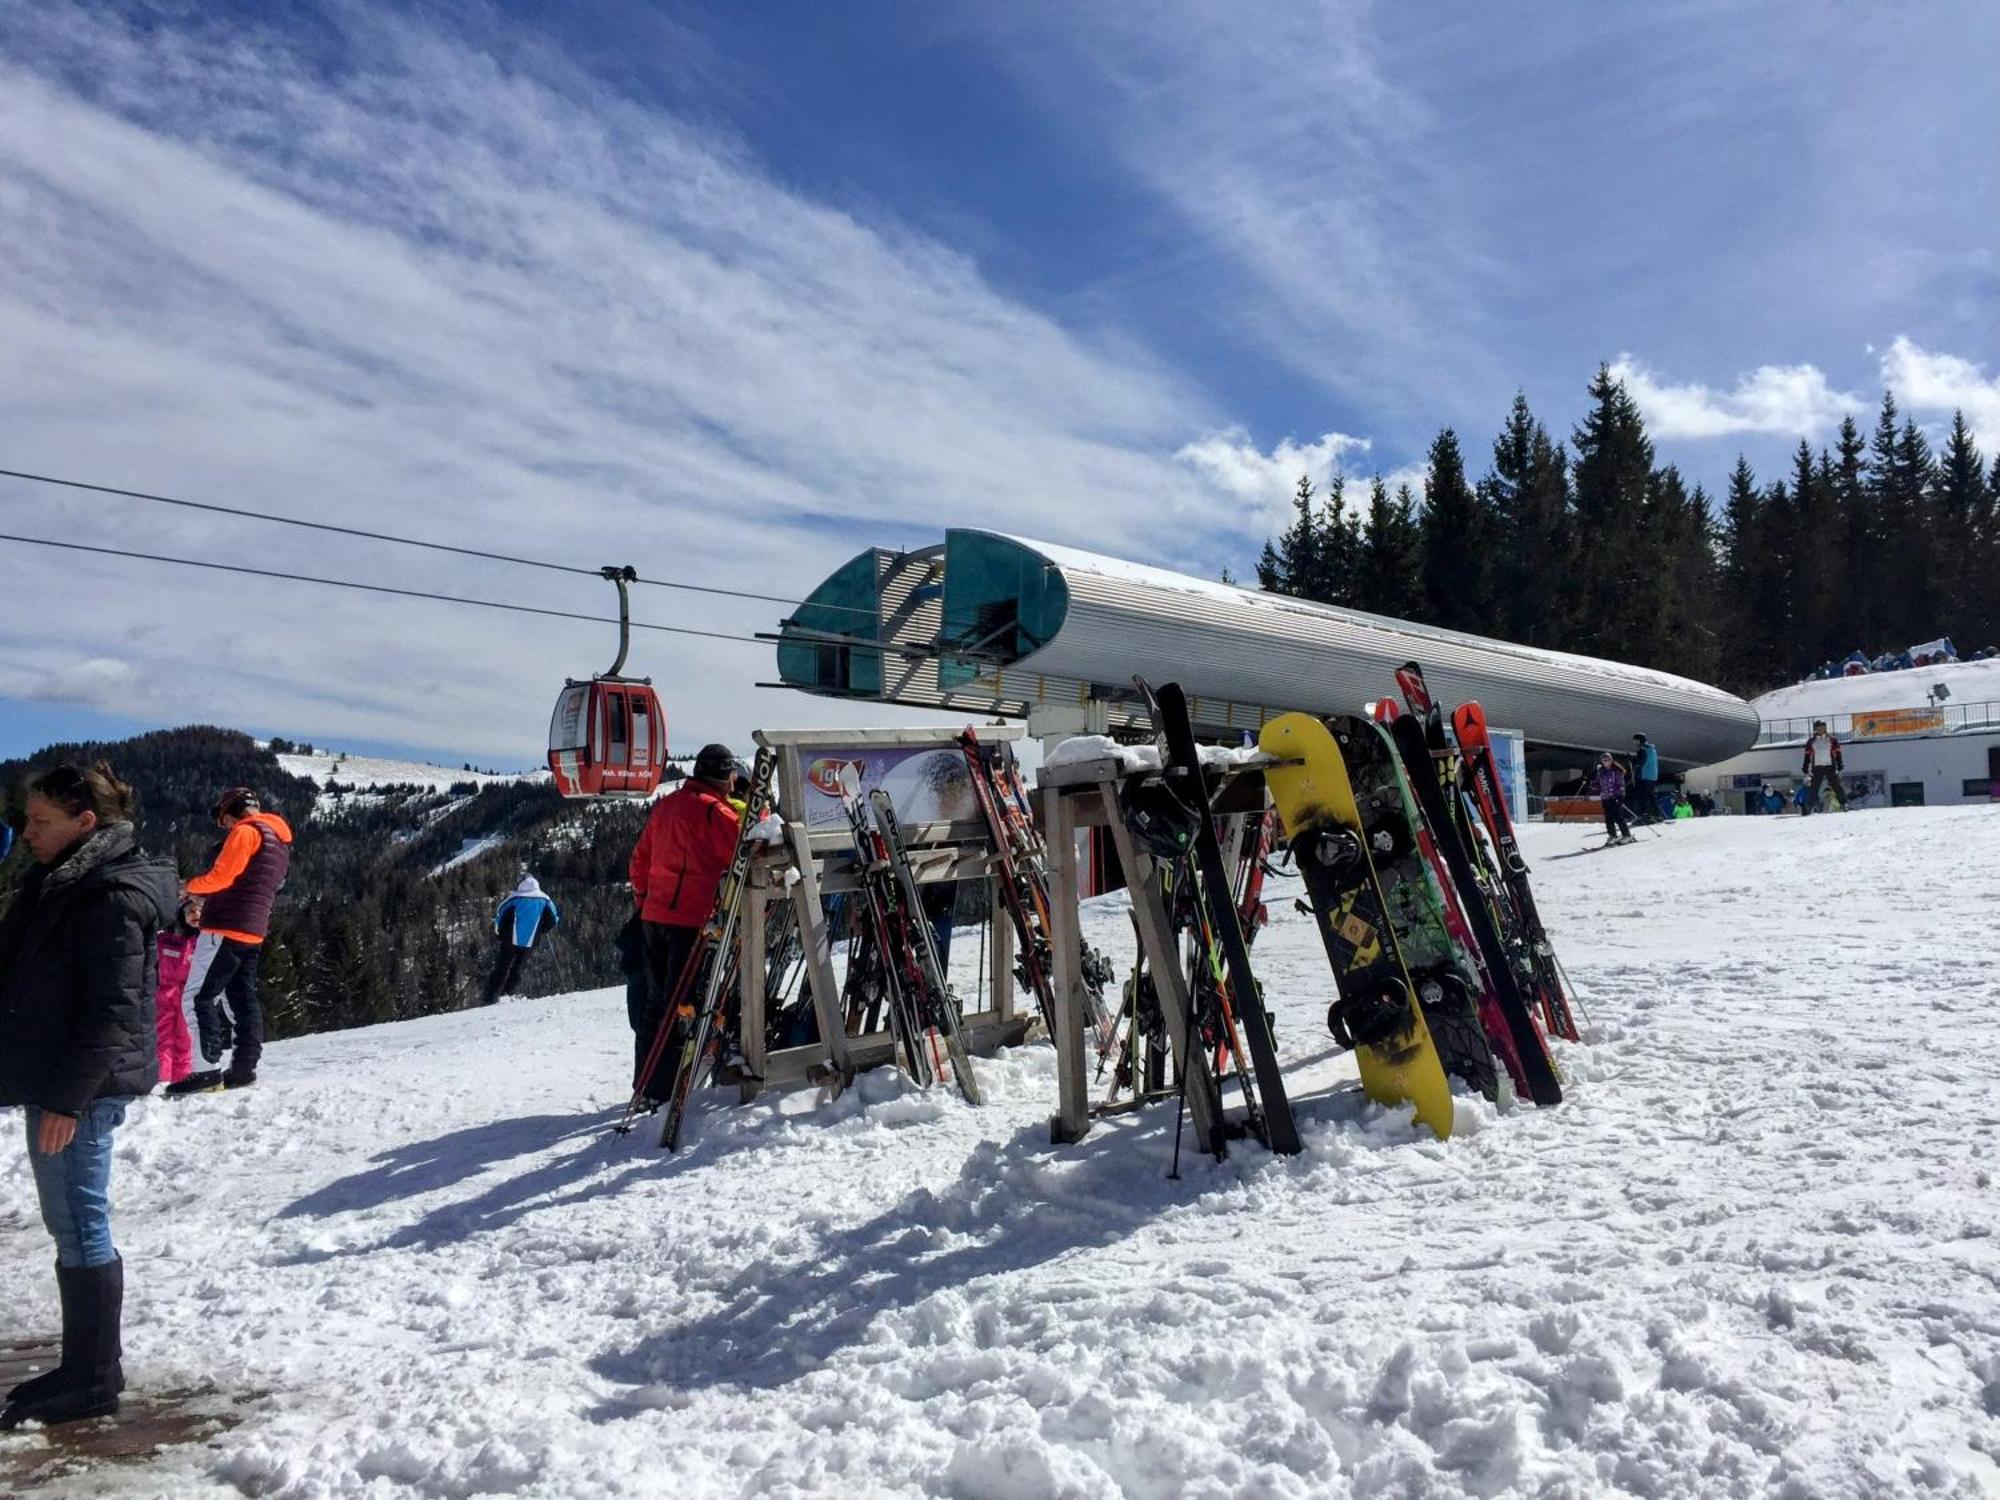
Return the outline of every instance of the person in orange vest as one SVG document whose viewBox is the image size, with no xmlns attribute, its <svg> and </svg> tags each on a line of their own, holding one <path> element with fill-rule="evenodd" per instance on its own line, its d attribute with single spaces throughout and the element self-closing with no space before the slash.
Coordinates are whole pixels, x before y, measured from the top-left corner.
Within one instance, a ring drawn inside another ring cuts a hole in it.
<svg viewBox="0 0 2000 1500">
<path fill-rule="evenodd" d="M 714 907 L 718 887 L 735 854 L 743 816 L 729 798 L 738 763 L 726 745 L 710 744 L 698 753 L 690 776 L 675 792 L 655 802 L 630 861 L 629 874 L 644 933 L 648 985 L 647 1006 L 634 1019 L 634 1088 L 644 1087 L 649 1102 L 662 1103 L 671 1089 L 676 1047 L 692 1017 L 688 1005 L 673 1020 L 674 1031 L 650 1078 L 640 1077 L 654 1036 L 665 1019 L 677 982 Z"/>
<path fill-rule="evenodd" d="M 282 816 L 263 811 L 256 793 L 246 787 L 232 787 L 218 796 L 212 816 L 226 836 L 209 870 L 187 883 L 186 894 L 199 903 L 196 919 L 202 935 L 189 983 L 199 1049 L 209 1068 L 190 1074 L 164 1092 L 178 1095 L 254 1085 L 263 1044 L 263 1020 L 256 979 L 274 903 L 288 872 L 294 834 Z M 227 1069 L 217 1069 L 225 1051 L 231 1053 Z"/>
</svg>

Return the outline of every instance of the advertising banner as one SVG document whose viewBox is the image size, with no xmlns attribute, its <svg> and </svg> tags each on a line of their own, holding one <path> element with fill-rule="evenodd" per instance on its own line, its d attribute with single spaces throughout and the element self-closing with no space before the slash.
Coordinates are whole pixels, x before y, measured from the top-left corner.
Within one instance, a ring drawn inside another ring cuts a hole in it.
<svg viewBox="0 0 2000 1500">
<path fill-rule="evenodd" d="M 1902 709 L 1868 712 L 1857 712 L 1851 715 L 1853 737 L 1858 738 L 1919 734 L 1943 729 L 1945 721 L 1943 711 L 1935 709 Z"/>
<path fill-rule="evenodd" d="M 841 774 L 851 765 L 859 779 L 860 795 L 865 799 L 875 787 L 887 789 L 900 822 L 908 828 L 930 823 L 977 822 L 981 816 L 963 750 L 956 746 L 847 746 L 831 739 L 825 746 L 798 746 L 799 763 L 804 785 L 803 820 L 810 831 L 845 827 L 847 820 L 842 801 Z"/>
</svg>

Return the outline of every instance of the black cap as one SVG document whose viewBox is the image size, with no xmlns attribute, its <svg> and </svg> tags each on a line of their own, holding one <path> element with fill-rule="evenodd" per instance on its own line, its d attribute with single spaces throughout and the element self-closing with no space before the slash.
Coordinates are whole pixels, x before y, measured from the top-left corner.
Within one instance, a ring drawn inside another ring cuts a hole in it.
<svg viewBox="0 0 2000 1500">
<path fill-rule="evenodd" d="M 1646 740 L 1646 736 L 1642 733 L 1636 733 L 1631 737 L 1637 742 L 1643 742 Z"/>
<path fill-rule="evenodd" d="M 697 754 L 693 768 L 693 775 L 699 778 L 712 781 L 727 782 L 731 779 L 738 763 L 730 749 L 725 745 L 718 743 L 710 743 Z"/>
</svg>

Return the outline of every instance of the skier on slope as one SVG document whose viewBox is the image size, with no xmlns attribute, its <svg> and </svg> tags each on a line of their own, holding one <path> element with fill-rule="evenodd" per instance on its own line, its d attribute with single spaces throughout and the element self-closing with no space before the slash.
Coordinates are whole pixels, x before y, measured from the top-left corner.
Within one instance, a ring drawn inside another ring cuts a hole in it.
<svg viewBox="0 0 2000 1500">
<path fill-rule="evenodd" d="M 1606 827 L 1608 844 L 1625 844 L 1633 841 L 1628 811 L 1625 805 L 1626 779 L 1610 751 L 1604 751 L 1589 784 L 1589 790 L 1601 800 Z"/>
<path fill-rule="evenodd" d="M 209 870 L 186 884 L 187 895 L 198 899 L 198 921 L 202 934 L 189 980 L 199 1050 L 211 1068 L 193 1073 L 167 1089 L 168 1094 L 186 1094 L 253 1085 L 264 1039 L 257 975 L 274 903 L 288 871 L 294 834 L 282 816 L 262 811 L 256 792 L 241 786 L 221 792 L 211 813 L 226 836 Z M 226 1050 L 232 1054 L 226 1071 L 214 1068 Z"/>
<path fill-rule="evenodd" d="M 503 995 L 515 992 L 526 960 L 542 937 L 561 923 L 555 903 L 542 892 L 536 877 L 525 874 L 511 895 L 501 901 L 493 920 L 499 949 L 480 1004 L 491 1006 Z"/>
<path fill-rule="evenodd" d="M 1658 797 L 1659 762 L 1657 749 L 1642 732 L 1632 735 L 1635 745 L 1633 757 L 1634 785 L 1633 789 L 1638 821 L 1646 826 L 1662 822 Z"/>
<path fill-rule="evenodd" d="M 714 907 L 717 890 L 735 854 L 742 816 L 728 797 L 739 764 L 727 746 L 711 743 L 698 753 L 690 776 L 676 791 L 655 803 L 628 866 L 634 897 L 644 926 L 649 984 L 648 1005 L 635 1028 L 635 1089 L 652 1041 L 664 1019 L 679 978 Z M 662 1103 L 672 1084 L 671 1069 L 655 1068 L 653 1078 L 644 1081 L 650 1103 Z M 684 1002 L 663 1056 L 671 1056 L 692 1020 L 692 1006 Z"/>
<path fill-rule="evenodd" d="M 1801 810 L 1809 815 L 1817 805 L 1823 784 L 1831 786 L 1837 804 L 1843 812 L 1848 808 L 1840 772 L 1844 764 L 1840 742 L 1828 732 L 1826 721 L 1816 720 L 1804 750 L 1801 774 L 1807 778 L 1808 794 Z"/>
</svg>

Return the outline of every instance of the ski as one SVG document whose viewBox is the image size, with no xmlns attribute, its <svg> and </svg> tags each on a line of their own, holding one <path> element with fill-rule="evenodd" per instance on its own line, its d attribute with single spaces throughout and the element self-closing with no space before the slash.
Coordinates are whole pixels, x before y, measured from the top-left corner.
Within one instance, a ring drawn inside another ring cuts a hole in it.
<svg viewBox="0 0 2000 1500">
<path fill-rule="evenodd" d="M 1562 1098 L 1561 1083 L 1520 983 L 1506 944 L 1480 885 L 1458 823 L 1453 820 L 1427 735 L 1414 716 L 1398 717 L 1389 728 L 1421 807 L 1459 893 L 1461 907 L 1476 939 L 1486 972 L 1494 988 L 1531 1098 L 1539 1105 L 1552 1105 Z"/>
<path fill-rule="evenodd" d="M 1554 961 L 1553 950 L 1532 895 L 1525 858 L 1521 854 L 1494 762 L 1484 714 L 1477 702 L 1466 702 L 1452 713 L 1452 724 L 1483 822 L 1496 851 L 1501 879 L 1508 890 L 1521 925 L 1521 937 L 1533 961 L 1538 989 L 1552 1029 L 1568 1040 L 1577 1040 L 1580 1034 Z"/>
<path fill-rule="evenodd" d="M 969 1103 L 977 1105 L 982 1102 L 963 1034 L 960 1002 L 950 985 L 937 947 L 934 930 L 924 910 L 918 885 L 890 795 L 879 787 L 870 792 L 870 808 L 900 894 L 900 935 L 916 971 L 909 976 L 922 987 L 924 1018 L 942 1039 L 958 1087 Z"/>
<path fill-rule="evenodd" d="M 1293 1154 L 1303 1149 L 1285 1088 L 1268 1015 L 1255 980 L 1215 827 L 1209 782 L 1201 758 L 1185 696 L 1177 683 L 1167 683 L 1155 690 L 1135 678 L 1162 742 L 1162 779 L 1196 816 L 1194 833 L 1195 875 L 1207 928 L 1221 951 L 1232 1007 L 1249 1049 L 1267 1146 L 1278 1154 Z"/>
<path fill-rule="evenodd" d="M 854 853 L 865 942 L 872 943 L 879 965 L 879 979 L 887 1010 L 893 1048 L 900 1047 L 908 1074 L 921 1088 L 928 1088 L 940 1078 L 939 1061 L 928 1054 L 919 980 L 908 965 L 908 946 L 899 932 L 893 882 L 882 840 L 859 788 L 859 778 L 852 766 L 843 768 L 840 786 Z"/>
<path fill-rule="evenodd" d="M 1035 999 L 1049 1036 L 1056 1035 L 1049 895 L 1043 844 L 1025 805 L 1025 795 L 1015 778 L 1004 777 L 970 726 L 959 737 L 974 794 L 994 848 L 993 863 L 1003 903 L 1016 934 L 1016 977 Z M 1080 939 L 1080 970 L 1098 1052 L 1113 1046 L 1119 1014 L 1107 1007 L 1102 994 L 1117 974 L 1109 960 Z"/>
</svg>

